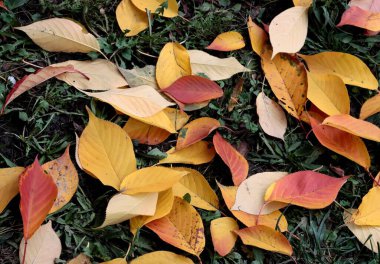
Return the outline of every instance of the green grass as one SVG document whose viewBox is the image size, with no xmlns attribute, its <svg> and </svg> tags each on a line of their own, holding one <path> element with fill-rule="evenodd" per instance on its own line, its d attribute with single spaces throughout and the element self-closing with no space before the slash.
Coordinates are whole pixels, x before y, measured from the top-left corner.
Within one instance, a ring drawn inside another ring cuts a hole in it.
<svg viewBox="0 0 380 264">
<path fill-rule="evenodd" d="M 307 136 L 310 128 L 288 116 L 289 128 L 284 142 L 265 135 L 259 126 L 254 102 L 257 94 L 262 90 L 273 98 L 273 94 L 264 79 L 258 57 L 251 51 L 245 22 L 249 14 L 264 23 L 269 23 L 274 16 L 292 5 L 291 0 L 221 1 L 205 1 L 201 0 L 185 1 L 187 13 L 173 19 L 154 17 L 151 36 L 148 30 L 132 38 L 125 38 L 117 25 L 114 12 L 118 1 L 91 0 L 17 0 L 21 5 L 10 12 L 0 11 L 0 103 L 13 85 L 7 78 L 11 76 L 17 79 L 37 69 L 30 64 L 43 67 L 53 63 L 73 59 L 91 59 L 100 55 L 94 54 L 87 55 L 50 53 L 39 49 L 25 34 L 12 28 L 50 17 L 68 17 L 80 21 L 95 35 L 99 37 L 103 53 L 123 68 L 156 64 L 156 59 L 145 54 L 157 56 L 164 44 L 170 41 L 179 41 L 188 49 L 202 49 L 209 44 L 218 33 L 235 29 L 243 34 L 247 43 L 245 49 L 230 53 L 252 71 L 218 83 L 225 89 L 225 96 L 212 102 L 209 107 L 193 113 L 191 117 L 208 116 L 216 118 L 235 132 L 226 134 L 231 142 L 248 146 L 247 158 L 250 163 L 250 174 L 271 170 L 295 171 L 320 168 L 322 173 L 334 174 L 329 165 L 342 168 L 349 175 L 353 175 L 342 189 L 336 203 L 323 210 L 307 210 L 293 206 L 285 210 L 290 232 L 285 234 L 290 240 L 298 263 L 380 263 L 380 256 L 366 249 L 343 224 L 341 207 L 349 208 L 358 206 L 363 196 L 371 186 L 371 179 L 359 166 L 321 146 L 313 135 Z M 122 124 L 127 120 L 124 116 L 118 116 L 108 105 L 92 100 L 60 81 L 52 80 L 21 96 L 8 107 L 6 114 L 0 117 L 0 167 L 23 166 L 30 164 L 37 154 L 42 161 L 54 159 L 61 155 L 68 144 L 75 145 L 75 132 L 79 134 L 87 124 L 86 105 L 90 106 L 97 116 Z M 80 188 L 71 202 L 58 212 L 48 217 L 61 239 L 63 246 L 62 263 L 82 252 L 99 262 L 126 255 L 129 247 L 129 258 L 160 249 L 186 254 L 163 242 L 148 229 L 142 229 L 135 240 L 130 233 L 127 223 L 116 225 L 99 230 L 92 229 L 104 218 L 103 212 L 107 202 L 116 191 L 106 187 L 79 170 L 80 174 Z M 335 27 L 348 1 L 317 0 L 309 13 L 310 22 L 308 38 L 302 53 L 309 54 L 330 50 L 346 52 L 361 57 L 373 71 L 378 79 L 380 74 L 380 36 L 368 37 L 361 35 L 359 30 L 348 28 L 339 29 Z M 210 212 L 199 210 L 204 221 L 207 238 L 206 248 L 201 256 L 203 263 L 293 263 L 291 258 L 246 246 L 238 242 L 233 252 L 225 258 L 220 258 L 214 253 L 208 228 L 210 221 L 223 213 L 230 215 L 221 198 L 221 212 Z M 0 263 L 18 263 L 18 246 L 23 234 L 17 197 L 0 216 Z M 227 185 L 231 184 L 231 175 L 218 157 L 213 163 L 196 167 L 204 174 L 220 196 L 215 180 Z M 352 114 L 357 116 L 362 103 L 375 93 L 350 86 Z M 233 88 L 240 77 L 244 78 L 244 88 L 238 104 L 232 112 L 228 112 L 226 107 Z M 141 145 L 136 146 L 139 167 L 155 164 L 156 160 L 145 157 L 151 148 Z M 380 171 L 379 143 L 367 142 L 373 163 L 371 171 Z M 380 125 L 380 115 L 370 118 L 371 122 Z M 166 143 L 157 147 L 165 152 L 170 146 Z M 229 55 L 221 52 L 210 52 L 221 57 Z"/>
</svg>

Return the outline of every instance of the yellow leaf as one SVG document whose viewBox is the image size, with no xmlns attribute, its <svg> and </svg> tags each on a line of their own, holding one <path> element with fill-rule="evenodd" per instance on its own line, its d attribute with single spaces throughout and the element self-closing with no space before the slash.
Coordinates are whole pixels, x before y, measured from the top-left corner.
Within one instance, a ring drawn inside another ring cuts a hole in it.
<svg viewBox="0 0 380 264">
<path fill-rule="evenodd" d="M 263 53 L 265 45 L 267 41 L 268 37 L 267 33 L 255 23 L 253 22 L 251 17 L 249 15 L 248 23 L 247 21 L 248 30 L 252 48 L 255 53 L 260 56 Z"/>
<path fill-rule="evenodd" d="M 266 204 L 264 200 L 264 196 L 267 190 L 270 185 L 288 174 L 287 172 L 265 172 L 252 175 L 242 182 L 237 191 L 235 203 L 230 210 L 238 210 L 243 211 L 250 214 L 259 215 L 265 215 L 287 206 L 287 203 L 277 202 L 271 202 Z"/>
<path fill-rule="evenodd" d="M 157 167 L 147 167 L 136 171 L 126 176 L 121 184 L 122 193 L 134 195 L 132 194 L 151 192 L 160 192 L 168 189 L 172 187 L 176 183 L 184 176 L 189 173 L 185 171 L 179 171 L 174 169 L 163 167 L 155 166 Z"/>
<path fill-rule="evenodd" d="M 317 74 L 330 74 L 335 75 L 341 78 L 345 84 L 355 85 L 360 87 L 369 89 L 374 90 L 378 88 L 378 81 L 371 72 L 369 68 L 358 58 L 352 55 L 344 53 L 336 52 L 323 52 L 318 54 L 312 55 L 298 55 L 305 60 L 310 71 L 311 72 Z"/>
<path fill-rule="evenodd" d="M 127 261 L 123 258 L 118 258 L 108 261 L 100 263 L 101 264 L 127 264 Z"/>
<path fill-rule="evenodd" d="M 172 163 L 178 163 L 198 165 L 210 162 L 215 156 L 215 150 L 213 146 L 209 143 L 204 141 L 200 141 L 194 144 L 193 144 L 186 148 L 176 151 L 174 147 L 165 153 L 169 155 L 167 157 L 159 161 L 159 164 Z"/>
<path fill-rule="evenodd" d="M 133 145 L 127 133 L 121 128 L 115 124 L 98 118 L 88 109 L 87 109 L 89 116 L 89 122 L 82 134 L 79 140 L 79 145 L 78 154 L 80 162 L 86 172 L 98 179 L 105 185 L 111 186 L 117 190 L 120 190 L 120 184 L 125 177 L 136 170 L 136 162 L 134 154 Z"/>
<path fill-rule="evenodd" d="M 237 234 L 233 232 L 239 230 L 239 227 L 237 223 L 233 218 L 227 217 L 223 217 L 216 219 L 212 220 L 210 225 L 210 229 L 214 250 L 221 256 L 225 256 L 230 253 L 235 245 L 237 238 Z"/>
<path fill-rule="evenodd" d="M 133 5 L 130 0 L 122 0 L 119 4 L 116 9 L 116 17 L 118 24 L 120 28 L 123 32 L 127 30 L 128 32 L 124 36 L 134 36 L 147 28 L 149 24 L 148 21 L 148 17 L 146 13 L 140 10 Z"/>
<path fill-rule="evenodd" d="M 58 194 L 56 199 L 49 213 L 52 213 L 60 209 L 69 202 L 74 195 L 77 189 L 79 181 L 78 174 L 75 167 L 70 158 L 69 147 L 67 147 L 65 153 L 59 158 L 55 160 L 45 163 L 42 167 L 53 179 L 57 186 L 58 190 Z"/>
<path fill-rule="evenodd" d="M 146 65 L 146 66 L 142 68 L 136 67 L 127 70 L 119 67 L 119 69 L 121 73 L 127 81 L 129 86 L 132 87 L 137 87 L 143 85 L 147 85 L 157 90 L 159 90 L 159 88 L 157 84 L 155 75 L 156 67 L 152 65 Z"/>
<path fill-rule="evenodd" d="M 158 193 L 146 193 L 134 195 L 129 195 L 120 193 L 112 197 L 109 202 L 107 206 L 105 219 L 102 225 L 97 228 L 103 228 L 107 226 L 121 223 L 134 217 L 140 215 L 144 215 L 151 216 L 155 214 L 158 196 Z"/>
<path fill-rule="evenodd" d="M 52 18 L 50 19 L 42 20 L 23 27 L 17 27 L 16 29 L 24 31 L 33 41 L 35 43 L 43 49 L 52 52 L 78 52 L 87 53 L 92 51 L 96 51 L 101 53 L 99 44 L 94 36 L 88 32 L 83 26 L 78 23 L 68 19 L 58 18 Z"/>
<path fill-rule="evenodd" d="M 117 66 L 111 62 L 103 59 L 99 59 L 92 61 L 79 61 L 71 60 L 51 65 L 55 67 L 59 67 L 71 65 L 81 73 L 75 72 L 69 72 L 58 75 L 56 78 L 63 81 L 72 86 L 80 90 L 105 90 L 114 89 L 122 87 L 129 85 L 128 84 L 118 70 Z M 89 78 L 90 79 L 86 79 L 83 74 Z"/>
<path fill-rule="evenodd" d="M 205 246 L 205 241 L 204 228 L 201 217 L 195 209 L 188 203 L 180 198 L 176 197 L 171 212 L 166 216 L 149 223 L 147 227 L 157 234 L 162 240 L 170 244 L 191 254 L 198 256 L 201 254 Z"/>
<path fill-rule="evenodd" d="M 89 96 L 96 98 L 113 106 L 117 110 L 127 115 L 133 116 L 144 117 L 148 117 L 152 116 L 156 114 L 165 108 L 174 104 L 168 101 L 157 92 L 154 88 L 145 85 L 137 87 L 124 89 L 112 89 L 107 91 L 94 93 L 82 91 L 84 93 Z"/>
<path fill-rule="evenodd" d="M 165 109 L 151 116 L 147 117 L 140 117 L 133 115 L 129 116 L 139 121 L 156 127 L 161 128 L 171 133 L 176 133 L 176 129 L 172 122 L 171 118 L 170 118 L 165 110 L 166 108 Z"/>
<path fill-rule="evenodd" d="M 174 197 L 172 189 L 168 189 L 168 190 L 163 191 L 158 194 L 158 198 L 156 210 L 155 214 L 152 216 L 137 216 L 131 219 L 130 222 L 130 230 L 135 236 L 136 234 L 138 229 L 139 229 L 145 225 L 157 219 L 159 219 L 169 214 L 173 206 L 174 198 Z"/>
<path fill-rule="evenodd" d="M 309 7 L 312 5 L 313 1 L 314 0 L 293 0 L 294 6 L 298 6 Z"/>
<path fill-rule="evenodd" d="M 352 219 L 356 225 L 365 226 L 363 225 L 372 226 L 380 226 L 380 205 L 378 201 L 379 201 L 380 197 L 380 188 L 378 187 L 374 187 L 370 189 L 370 190 L 363 198 L 361 203 L 357 211 L 353 216 L 352 214 Z"/>
<path fill-rule="evenodd" d="M 170 18 L 178 16 L 178 6 L 176 0 L 132 0 L 132 3 L 139 9 L 145 13 L 147 9 L 150 13 L 157 13 L 157 11 L 161 6 L 167 2 L 167 8 L 165 8 L 164 7 L 162 16 Z M 161 15 L 161 13 L 158 13 L 159 14 Z"/>
<path fill-rule="evenodd" d="M 316 106 L 322 111 L 329 115 L 345 114 L 349 114 L 350 110 L 350 101 L 347 89 L 343 81 L 338 77 L 334 75 L 326 74 L 313 74 L 313 72 L 307 72 L 308 82 L 307 98 Z"/>
<path fill-rule="evenodd" d="M 231 51 L 240 49 L 246 46 L 245 45 L 245 44 L 243 36 L 238 32 L 232 31 L 228 31 L 230 32 L 225 32 L 218 35 L 214 40 L 206 49 L 216 50 L 221 51 Z"/>
<path fill-rule="evenodd" d="M 380 227 L 376 226 L 366 226 L 356 225 L 353 221 L 351 217 L 357 213 L 357 209 L 348 209 L 348 212 L 346 211 L 343 212 L 343 218 L 346 225 L 349 229 L 357 238 L 360 242 L 370 250 L 376 253 L 378 253 L 378 244 L 380 244 Z"/>
<path fill-rule="evenodd" d="M 269 31 L 270 41 L 272 45 L 273 49 L 272 59 L 280 52 L 291 53 L 295 53 L 299 51 L 303 46 L 305 42 L 307 34 L 308 26 L 308 8 L 301 6 L 295 6 L 284 11 L 275 17 L 271 22 L 269 26 Z"/>
<path fill-rule="evenodd" d="M 279 105 L 261 92 L 257 95 L 256 102 L 257 113 L 259 117 L 259 121 L 260 125 L 266 134 L 284 140 L 284 135 L 286 131 L 287 127 L 287 120 L 285 114 L 283 110 Z"/>
<path fill-rule="evenodd" d="M 162 90 L 168 87 L 181 77 L 186 76 L 192 74 L 189 55 L 187 51 L 181 44 L 177 43 L 167 43 L 163 48 L 160 53 L 157 63 L 156 68 L 156 78 L 158 85 Z"/>
<path fill-rule="evenodd" d="M 185 171 L 189 173 L 182 177 L 173 187 L 173 192 L 175 196 L 182 198 L 184 195 L 189 194 L 191 198 L 190 202 L 193 206 L 207 210 L 216 211 L 219 207 L 219 201 L 217 196 L 214 191 L 211 187 L 208 182 L 201 173 L 195 170 L 189 168 L 179 167 L 174 168 L 180 171 Z"/>
<path fill-rule="evenodd" d="M 292 248 L 289 242 L 286 238 L 282 233 L 271 228 L 266 226 L 261 226 L 259 225 L 257 226 L 250 227 L 235 231 L 239 236 L 242 240 L 243 244 L 253 246 L 267 250 L 291 256 L 293 252 Z"/>
<path fill-rule="evenodd" d="M 368 117 L 380 112 L 380 94 L 378 94 L 370 98 L 362 105 L 360 113 L 360 119 L 364 119 L 368 118 Z"/>
<path fill-rule="evenodd" d="M 194 263 L 191 259 L 171 252 L 165 251 L 156 251 L 141 256 L 131 261 L 131 264 L 167 264 L 171 263 L 176 264 L 192 264 Z"/>
<path fill-rule="evenodd" d="M 226 58 L 218 58 L 207 53 L 199 50 L 189 50 L 188 52 L 190 57 L 191 69 L 193 74 L 196 75 L 204 74 L 210 79 L 215 81 L 227 79 L 238 73 L 251 71 L 242 65 L 241 65 L 236 58 L 232 57 Z"/>
<path fill-rule="evenodd" d="M 22 167 L 14 167 L 12 168 L 6 168 L 0 169 L 0 198 L 1 196 L 0 203 L 0 213 L 2 213 L 5 208 L 8 204 L 19 192 L 19 177 L 21 173 L 26 169 Z"/>
</svg>

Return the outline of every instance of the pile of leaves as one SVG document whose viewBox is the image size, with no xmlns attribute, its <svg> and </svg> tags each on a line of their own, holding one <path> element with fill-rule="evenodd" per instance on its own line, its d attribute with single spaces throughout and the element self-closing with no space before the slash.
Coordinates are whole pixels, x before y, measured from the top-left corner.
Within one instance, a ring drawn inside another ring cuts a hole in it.
<svg viewBox="0 0 380 264">
<path fill-rule="evenodd" d="M 210 55 L 242 50 L 247 44 L 242 34 L 236 31 L 222 32 L 203 50 L 189 50 L 180 43 L 172 41 L 163 45 L 155 64 L 127 69 L 115 64 L 102 50 L 97 38 L 76 21 L 64 18 L 50 18 L 14 29 L 25 32 L 36 45 L 48 52 L 76 53 L 97 53 L 104 58 L 89 60 L 68 60 L 43 67 L 16 82 L 6 96 L 1 111 L 2 115 L 10 114 L 9 107 L 19 96 L 54 78 L 64 82 L 95 101 L 100 101 L 109 105 L 108 111 L 115 111 L 117 115 L 129 117 L 123 127 L 98 117 L 92 107 L 87 107 L 88 123 L 77 139 L 75 146 L 76 165 L 84 172 L 110 188 L 109 193 L 97 193 L 97 197 L 106 196 L 110 199 L 105 206 L 101 223 L 92 226 L 97 230 L 107 230 L 108 226 L 118 225 L 126 227 L 133 236 L 128 249 L 122 249 L 123 254 L 114 259 L 92 259 L 104 263 L 192 263 L 209 261 L 201 257 L 206 245 L 211 243 L 218 258 L 229 259 L 238 239 L 245 245 L 284 255 L 296 261 L 292 240 L 299 239 L 287 222 L 287 209 L 292 205 L 311 210 L 326 208 L 335 202 L 342 211 L 342 221 L 365 247 L 377 253 L 380 240 L 380 207 L 376 202 L 380 197 L 380 182 L 379 163 L 371 167 L 371 157 L 363 138 L 370 145 L 380 141 L 380 128 L 366 119 L 380 112 L 379 82 L 371 70 L 360 58 L 347 53 L 327 51 L 311 55 L 299 53 L 305 44 L 308 31 L 309 11 L 313 4 L 312 0 L 294 0 L 294 6 L 280 13 L 267 25 L 248 17 L 247 30 L 252 51 L 260 58 L 262 72 L 271 89 L 267 94 L 263 87 L 257 93 L 255 106 L 260 127 L 265 134 L 278 139 L 281 144 L 287 139 L 288 117 L 304 129 L 304 134 L 313 134 L 320 145 L 358 164 L 373 182 L 373 186 L 363 198 L 358 208 L 344 208 L 336 199 L 342 187 L 356 175 L 345 175 L 343 168 L 331 167 L 336 176 L 321 173 L 323 168 L 306 168 L 296 171 L 266 170 L 249 175 L 256 163 L 249 163 L 243 149 L 234 145 L 231 139 L 236 132 L 221 120 L 207 116 L 192 118 L 188 113 L 212 107 L 215 100 L 226 97 L 222 85 L 235 74 L 249 74 L 253 69 L 244 66 L 233 56 L 226 57 Z M 20 264 L 52 263 L 62 255 L 62 240 L 53 228 L 54 216 L 64 212 L 80 188 L 78 173 L 67 148 L 61 157 L 40 165 L 37 156 L 33 163 L 20 167 L 0 169 L 0 212 L 4 211 L 15 195 L 20 194 L 20 210 L 23 226 L 23 239 L 19 246 Z M 180 15 L 176 0 L 160 1 L 121 0 L 115 11 L 117 21 L 125 36 L 133 38 L 146 29 L 150 31 L 155 17 L 173 18 Z M 353 0 L 338 26 L 352 25 L 366 29 L 366 34 L 375 35 L 380 31 L 380 1 Z M 148 229 L 156 234 L 161 240 L 179 250 L 172 252 L 168 250 L 153 251 L 137 257 L 130 253 L 141 233 Z M 352 115 L 349 91 L 346 85 L 374 91 L 374 95 L 362 104 L 359 118 Z M 220 184 L 215 175 L 207 176 L 200 169 L 216 160 L 223 161 L 227 169 Z M 239 105 L 244 87 L 242 78 L 236 84 L 226 106 L 229 113 Z M 135 156 L 141 146 L 166 146 L 166 149 L 149 147 L 148 163 L 143 163 Z M 83 252 L 67 263 L 91 263 L 90 256 Z M 205 225 L 203 214 L 208 211 L 212 213 L 209 225 Z M 222 203 L 214 189 L 217 184 L 223 199 Z M 231 213 L 224 212 L 220 207 L 226 207 Z M 2 7 L 8 12 L 6 6 L 0 1 Z M 273 94 L 276 100 L 269 98 Z"/>
</svg>

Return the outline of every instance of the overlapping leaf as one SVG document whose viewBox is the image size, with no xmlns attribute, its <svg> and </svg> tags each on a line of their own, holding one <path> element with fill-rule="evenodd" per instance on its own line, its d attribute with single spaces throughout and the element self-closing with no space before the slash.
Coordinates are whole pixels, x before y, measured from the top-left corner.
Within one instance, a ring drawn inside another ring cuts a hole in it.
<svg viewBox="0 0 380 264">
<path fill-rule="evenodd" d="M 13 168 L 6 168 L 0 169 L 0 198 L 1 196 L 0 203 L 0 213 L 2 213 L 5 208 L 8 204 L 19 192 L 19 177 L 21 173 L 26 169 L 22 167 L 15 167 Z"/>
<path fill-rule="evenodd" d="M 122 0 L 119 4 L 116 9 L 116 17 L 118 24 L 120 28 L 123 32 L 128 31 L 125 35 L 129 37 L 130 36 L 134 36 L 147 28 L 149 24 L 148 22 L 148 18 L 147 14 L 139 9 L 129 0 Z"/>
<path fill-rule="evenodd" d="M 221 51 L 231 51 L 240 49 L 244 47 L 245 47 L 245 43 L 243 37 L 239 32 L 233 31 L 228 31 L 230 32 L 225 32 L 218 35 L 209 46 L 206 47 L 206 49 L 216 50 Z"/>
<path fill-rule="evenodd" d="M 360 112 L 360 119 L 364 119 L 368 118 L 368 117 L 380 112 L 380 94 L 378 94 L 368 99 L 362 106 Z"/>
<path fill-rule="evenodd" d="M 131 0 L 135 7 L 144 12 L 147 10 L 151 13 L 155 13 L 160 9 L 162 5 L 167 4 L 167 6 L 163 10 L 162 16 L 170 18 L 177 16 L 178 16 L 178 6 L 176 0 Z"/>
<path fill-rule="evenodd" d="M 352 215 L 352 219 L 356 225 L 359 225 L 364 226 L 362 225 L 371 226 L 380 226 L 380 207 L 378 202 L 380 195 L 380 188 L 378 187 L 372 187 L 367 194 L 363 197 L 362 202 L 358 208 L 358 209 L 354 215 Z"/>
<path fill-rule="evenodd" d="M 227 217 L 223 217 L 216 219 L 212 220 L 210 226 L 210 230 L 214 249 L 219 255 L 224 256 L 230 253 L 233 248 L 235 244 L 237 239 L 237 234 L 233 232 L 239 230 L 239 226 L 233 218 Z"/>
<path fill-rule="evenodd" d="M 182 264 L 192 264 L 194 263 L 191 259 L 171 252 L 165 251 L 157 251 L 149 253 L 148 253 L 137 258 L 131 261 L 131 264 L 165 264 L 169 263 Z"/>
</svg>

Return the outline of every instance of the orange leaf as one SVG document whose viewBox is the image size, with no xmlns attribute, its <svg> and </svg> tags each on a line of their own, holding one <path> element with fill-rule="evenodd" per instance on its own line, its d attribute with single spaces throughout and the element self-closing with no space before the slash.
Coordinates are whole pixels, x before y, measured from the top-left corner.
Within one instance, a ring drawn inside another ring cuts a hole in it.
<svg viewBox="0 0 380 264">
<path fill-rule="evenodd" d="M 244 47 L 245 47 L 245 43 L 243 37 L 240 33 L 233 31 L 229 31 L 231 32 L 225 32 L 218 35 L 214 40 L 206 49 L 216 50 L 221 51 L 231 51 L 240 49 Z"/>
<path fill-rule="evenodd" d="M 131 139 L 137 140 L 140 144 L 155 145 L 159 144 L 166 140 L 170 135 L 171 133 L 161 128 L 153 126 L 132 118 L 129 118 L 123 129 L 127 132 Z"/>
<path fill-rule="evenodd" d="M 340 189 L 343 185 L 347 181 L 348 177 L 336 178 L 323 174 L 312 171 L 302 171 L 290 174 L 273 183 L 267 190 L 265 196 L 265 201 L 269 202 L 274 201 L 288 203 L 304 207 L 310 209 L 319 209 L 324 208 L 331 204 L 335 200 Z"/>
<path fill-rule="evenodd" d="M 2 108 L 1 112 L 3 112 L 6 106 L 16 98 L 25 92 L 42 83 L 49 79 L 66 72 L 79 72 L 71 65 L 61 67 L 56 67 L 50 66 L 43 68 L 32 74 L 25 76 L 15 84 L 7 96 L 4 104 Z"/>
<path fill-rule="evenodd" d="M 380 29 L 380 13 L 375 13 L 359 8 L 361 7 L 355 6 L 351 6 L 350 8 L 343 13 L 341 20 L 337 27 L 340 27 L 346 25 L 350 25 L 362 28 L 373 31 L 379 31 Z"/>
<path fill-rule="evenodd" d="M 370 98 L 362 105 L 360 113 L 360 119 L 364 119 L 368 118 L 368 117 L 380 112 L 380 93 Z"/>
<path fill-rule="evenodd" d="M 219 255 L 224 256 L 230 253 L 235 244 L 237 239 L 237 235 L 233 231 L 239 230 L 239 226 L 233 218 L 227 217 L 223 217 L 221 218 L 215 219 L 211 221 L 210 228 L 213 243 L 215 251 L 218 252 Z"/>
<path fill-rule="evenodd" d="M 75 193 L 77 189 L 79 181 L 78 174 L 76 170 L 74 165 L 70 159 L 69 146 L 66 149 L 64 154 L 59 158 L 55 160 L 45 163 L 41 168 L 48 173 L 52 177 L 58 188 L 58 194 L 53 206 L 49 213 L 52 213 L 60 209 L 69 202 Z"/>
<path fill-rule="evenodd" d="M 164 241 L 178 248 L 195 255 L 198 256 L 202 253 L 205 245 L 205 240 L 204 229 L 201 217 L 195 209 L 187 202 L 175 196 L 173 207 L 171 211 L 167 216 L 149 223 L 146 226 L 154 232 Z"/>
<path fill-rule="evenodd" d="M 327 118 L 323 121 L 323 125 L 330 126 L 349 133 L 360 137 L 375 141 L 380 142 L 380 128 L 373 124 L 369 122 L 363 120 L 357 119 L 349 115 L 335 115 Z"/>
<path fill-rule="evenodd" d="M 24 230 L 24 238 L 26 242 L 41 225 L 52 207 L 57 196 L 58 190 L 51 176 L 45 173 L 43 169 L 40 165 L 37 158 L 36 158 L 33 164 L 26 168 L 26 170 L 20 175 L 19 186 L 21 199 L 20 200 L 20 209 L 22 217 Z"/>
<path fill-rule="evenodd" d="M 200 141 L 206 137 L 214 130 L 220 126 L 219 121 L 213 118 L 206 117 L 202 117 L 194 120 L 189 123 L 182 128 L 179 132 L 176 147 L 176 151 L 187 147 L 195 143 Z"/>
<path fill-rule="evenodd" d="M 265 45 L 268 40 L 268 36 L 266 32 L 256 24 L 252 21 L 251 17 L 249 15 L 248 23 L 247 21 L 248 30 L 252 48 L 254 52 L 256 52 L 257 55 L 261 56 L 264 50 Z"/>
<path fill-rule="evenodd" d="M 206 78 L 198 76 L 193 75 L 191 76 L 185 76 L 180 78 L 167 88 L 163 90 L 166 94 L 183 104 L 189 104 L 198 103 L 217 98 L 223 96 L 223 91 L 219 85 L 212 81 Z"/>
<path fill-rule="evenodd" d="M 322 145 L 331 150 L 355 162 L 363 167 L 368 170 L 371 162 L 369 154 L 367 149 L 363 141 L 358 137 L 346 132 L 326 125 L 322 125 L 320 121 L 310 116 L 310 120 L 313 131 L 318 140 Z"/>
<path fill-rule="evenodd" d="M 289 242 L 286 238 L 282 233 L 271 228 L 266 226 L 262 226 L 258 225 L 259 226 L 254 226 L 235 231 L 239 235 L 244 245 L 250 245 L 267 250 L 291 256 L 293 252 L 292 248 Z"/>
<path fill-rule="evenodd" d="M 248 175 L 249 166 L 247 160 L 229 143 L 218 133 L 216 133 L 213 138 L 213 142 L 215 149 L 218 154 L 222 159 L 226 165 L 230 168 L 234 185 L 238 186 Z"/>
</svg>

